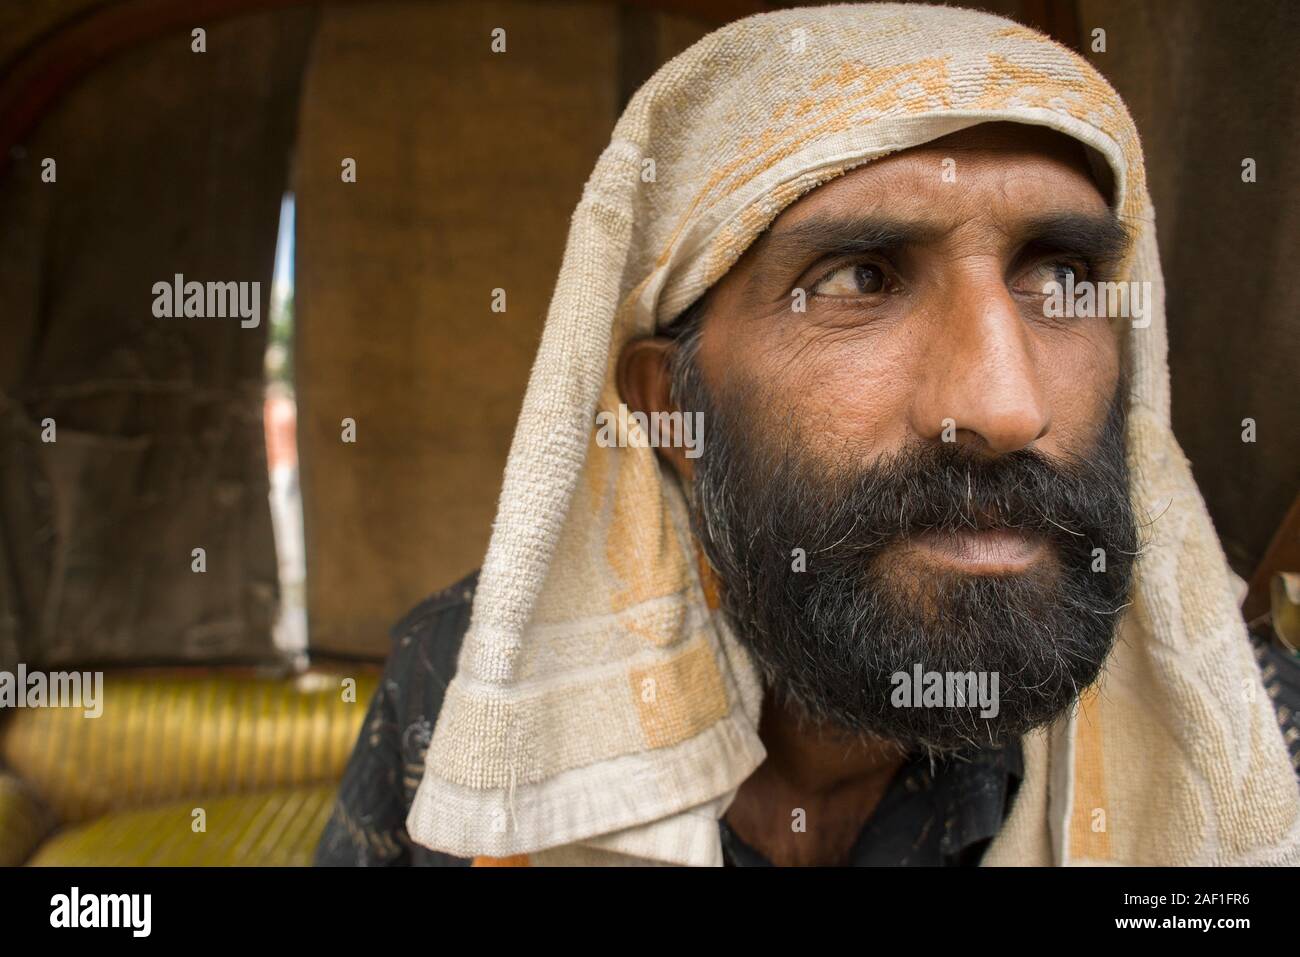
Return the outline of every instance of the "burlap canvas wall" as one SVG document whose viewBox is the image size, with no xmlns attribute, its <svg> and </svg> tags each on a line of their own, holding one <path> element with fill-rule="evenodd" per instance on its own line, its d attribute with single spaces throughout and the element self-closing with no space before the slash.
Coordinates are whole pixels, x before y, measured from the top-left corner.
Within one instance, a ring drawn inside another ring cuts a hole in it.
<svg viewBox="0 0 1300 957">
<path fill-rule="evenodd" d="M 312 10 L 295 10 L 247 17 L 210 27 L 206 54 L 191 53 L 188 31 L 136 46 L 96 69 L 50 113 L 14 157 L 1 185 L 0 266 L 3 338 L 0 360 L 0 667 L 36 663 L 272 659 L 269 625 L 276 600 L 275 559 L 268 509 L 261 408 L 266 323 L 252 330 L 230 320 L 154 318 L 152 284 L 179 273 L 196 280 L 260 281 L 266 318 L 279 209 Z M 56 159 L 57 182 L 41 183 L 41 159 Z M 40 422 L 55 419 L 57 442 L 41 442 Z M 207 573 L 193 573 L 191 551 L 206 549 Z"/>
<path fill-rule="evenodd" d="M 1174 430 L 1191 462 L 1231 564 L 1248 578 L 1300 488 L 1300 433 L 1296 385 L 1300 364 L 1300 315 L 1293 288 L 1300 259 L 1300 188 L 1292 174 L 1300 157 L 1300 87 L 1295 80 L 1295 63 L 1300 50 L 1300 4 L 1270 0 L 1247 4 L 1170 0 L 1137 4 L 1113 0 L 1079 0 L 1082 50 L 1124 97 L 1143 136 L 1166 276 Z M 1091 30 L 1106 28 L 1107 51 L 1091 52 Z M 1242 163 L 1247 156 L 1257 162 L 1257 181 L 1242 182 Z M 1257 441 L 1242 442 L 1243 420 L 1255 419 Z"/>
<path fill-rule="evenodd" d="M 393 3 L 325 9 L 304 87 L 294 179 L 298 212 L 296 306 L 299 437 L 307 544 L 309 625 L 313 651 L 383 657 L 389 650 L 388 627 L 412 604 L 477 567 L 485 551 L 509 443 L 561 257 L 569 217 L 616 117 L 631 50 L 657 65 L 667 44 L 688 45 L 705 28 L 646 13 L 629 22 L 615 5 L 598 3 Z M 356 159 L 357 182 L 341 182 L 342 159 Z M 491 52 L 491 31 L 505 29 L 506 52 Z M 342 442 L 342 419 L 356 421 L 356 443 Z M 505 312 L 491 310 L 496 288 L 505 290 Z"/>
</svg>

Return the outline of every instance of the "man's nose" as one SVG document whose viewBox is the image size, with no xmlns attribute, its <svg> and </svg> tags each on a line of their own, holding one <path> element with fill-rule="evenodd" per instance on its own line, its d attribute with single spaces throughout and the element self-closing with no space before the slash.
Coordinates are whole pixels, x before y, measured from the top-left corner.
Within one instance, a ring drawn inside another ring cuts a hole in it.
<svg viewBox="0 0 1300 957">
<path fill-rule="evenodd" d="M 929 324 L 927 348 L 923 350 L 918 385 L 912 407 L 913 428 L 924 439 L 969 445 L 992 454 L 1004 454 L 1027 447 L 1045 435 L 1050 427 L 1050 411 L 1041 380 L 1032 332 L 1021 309 L 999 277 L 991 276 L 966 281 L 947 301 L 937 321 Z"/>
</svg>

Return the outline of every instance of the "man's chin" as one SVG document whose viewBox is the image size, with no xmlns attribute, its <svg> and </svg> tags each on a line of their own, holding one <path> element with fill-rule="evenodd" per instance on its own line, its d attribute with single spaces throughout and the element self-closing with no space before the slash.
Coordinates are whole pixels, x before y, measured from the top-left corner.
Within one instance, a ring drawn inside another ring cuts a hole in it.
<svg viewBox="0 0 1300 957">
<path fill-rule="evenodd" d="M 1113 641 L 1113 622 L 1079 608 L 1061 571 L 1055 547 L 1049 543 L 1031 565 L 1021 571 L 997 575 L 964 573 L 911 551 L 907 561 L 889 561 L 883 553 L 875 557 L 888 571 L 873 563 L 866 591 L 849 606 L 823 605 L 815 637 L 793 627 L 781 628 L 755 649 L 775 690 L 813 720 L 852 735 L 895 743 L 906 749 L 942 753 L 1001 743 L 1048 724 L 1072 709 L 1083 690 L 1097 679 Z"/>
<path fill-rule="evenodd" d="M 850 715 L 840 714 L 837 718 L 804 710 L 814 722 L 845 737 L 867 743 L 888 743 L 904 753 L 924 753 L 940 756 L 969 752 L 975 749 L 1004 745 L 1051 723 L 1070 712 L 1077 703 L 1078 695 L 1052 701 L 1018 701 L 1007 715 L 987 716 L 988 707 L 957 708 L 924 704 L 924 684 L 917 705 L 904 705 L 889 714 L 886 721 L 877 709 L 870 714 Z M 975 695 L 979 696 L 981 675 L 976 674 Z M 1001 702 L 992 701 L 988 706 L 996 708 Z"/>
</svg>

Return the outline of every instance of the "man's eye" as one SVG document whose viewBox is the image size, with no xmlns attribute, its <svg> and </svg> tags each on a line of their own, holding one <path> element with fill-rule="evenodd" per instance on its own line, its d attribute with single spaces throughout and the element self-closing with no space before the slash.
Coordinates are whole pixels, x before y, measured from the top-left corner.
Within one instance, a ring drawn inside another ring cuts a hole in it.
<svg viewBox="0 0 1300 957">
<path fill-rule="evenodd" d="M 1046 294 L 1050 291 L 1044 287 L 1051 283 L 1056 283 L 1063 287 L 1077 285 L 1088 278 L 1088 270 L 1082 264 L 1072 261 L 1045 261 L 1032 267 L 1022 280 L 1022 288 L 1025 292 Z"/>
<path fill-rule="evenodd" d="M 888 283 L 883 269 L 868 263 L 859 263 L 839 268 L 816 284 L 812 290 L 813 294 L 831 297 L 848 297 L 875 294 L 886 291 Z"/>
</svg>

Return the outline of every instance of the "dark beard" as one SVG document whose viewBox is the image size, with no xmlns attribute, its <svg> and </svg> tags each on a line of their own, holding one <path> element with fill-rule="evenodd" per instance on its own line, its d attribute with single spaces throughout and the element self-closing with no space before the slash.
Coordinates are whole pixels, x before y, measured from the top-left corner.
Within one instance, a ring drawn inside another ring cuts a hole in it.
<svg viewBox="0 0 1300 957">
<path fill-rule="evenodd" d="M 1097 678 L 1114 641 L 1115 628 L 1128 593 L 1137 541 L 1124 453 L 1124 390 L 1121 384 L 1095 447 L 1062 464 L 1029 449 L 989 458 L 952 443 L 918 444 L 869 464 L 836 467 L 811 460 L 793 428 L 759 428 L 773 419 L 749 394 L 731 393 L 716 405 L 692 364 L 675 374 L 674 393 L 683 411 L 703 411 L 707 438 L 696 464 L 691 509 L 696 534 L 719 580 L 724 612 L 766 679 L 768 690 L 807 719 L 849 733 L 937 754 L 1003 742 L 1056 719 Z M 881 553 L 923 530 L 951 531 L 994 525 L 1043 534 L 1051 555 L 1022 575 L 962 575 Z M 918 664 L 923 672 L 997 674 L 997 715 L 971 697 L 939 706 L 897 706 L 898 674 L 913 675 Z M 1104 549 L 1105 571 L 1094 571 L 1094 549 Z M 796 572 L 797 548 L 806 553 L 806 570 Z"/>
</svg>

